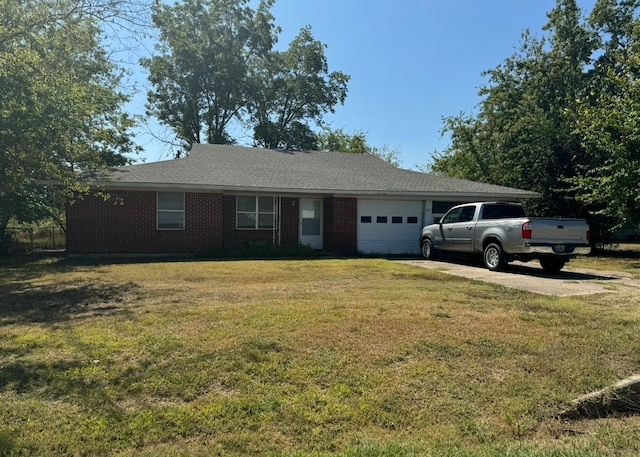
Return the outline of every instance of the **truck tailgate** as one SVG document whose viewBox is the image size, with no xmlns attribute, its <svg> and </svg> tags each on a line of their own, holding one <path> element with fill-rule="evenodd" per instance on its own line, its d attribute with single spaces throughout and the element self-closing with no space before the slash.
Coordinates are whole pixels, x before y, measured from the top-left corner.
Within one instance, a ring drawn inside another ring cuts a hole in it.
<svg viewBox="0 0 640 457">
<path fill-rule="evenodd" d="M 588 244 L 587 233 L 589 229 L 585 220 L 577 219 L 563 219 L 531 218 L 533 228 L 531 242 L 534 242 L 538 240 L 553 244 L 572 243 Z"/>
</svg>

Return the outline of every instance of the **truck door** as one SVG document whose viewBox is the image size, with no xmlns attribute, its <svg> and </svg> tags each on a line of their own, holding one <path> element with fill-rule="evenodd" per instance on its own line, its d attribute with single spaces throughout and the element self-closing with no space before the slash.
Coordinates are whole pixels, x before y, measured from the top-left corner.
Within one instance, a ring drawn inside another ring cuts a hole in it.
<svg viewBox="0 0 640 457">
<path fill-rule="evenodd" d="M 459 216 L 456 221 L 454 221 L 446 225 L 446 230 L 452 245 L 452 250 L 463 252 L 472 252 L 472 242 L 475 224 L 474 220 L 475 210 L 476 209 L 475 205 L 468 205 L 460 208 Z"/>
<path fill-rule="evenodd" d="M 439 229 L 434 241 L 434 247 L 435 247 L 444 251 L 452 251 L 456 250 L 454 234 L 453 230 L 456 224 L 459 220 L 462 209 L 463 208 L 459 207 L 451 210 L 442 218 L 439 225 Z"/>
</svg>

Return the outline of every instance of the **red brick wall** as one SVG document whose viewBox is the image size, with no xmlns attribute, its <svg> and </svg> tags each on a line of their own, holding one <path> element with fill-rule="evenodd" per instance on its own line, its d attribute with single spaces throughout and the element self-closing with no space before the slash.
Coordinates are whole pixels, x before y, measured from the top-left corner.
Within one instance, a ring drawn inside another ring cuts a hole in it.
<svg viewBox="0 0 640 457">
<path fill-rule="evenodd" d="M 353 198 L 326 198 L 324 201 L 324 249 L 330 252 L 347 255 L 352 255 L 357 253 L 357 199 Z"/>
<path fill-rule="evenodd" d="M 156 230 L 156 192 L 138 191 L 111 191 L 111 200 L 105 201 L 100 197 L 88 196 L 67 207 L 67 253 L 73 254 L 204 253 L 224 249 L 239 249 L 255 244 L 271 244 L 274 238 L 273 230 L 236 230 L 235 225 L 236 197 L 213 193 L 185 193 L 185 230 Z M 351 255 L 357 252 L 357 200 L 353 198 L 326 198 L 324 202 L 324 249 L 330 252 Z M 275 242 L 284 245 L 294 245 L 299 243 L 299 198 L 282 197 L 281 202 L 281 233 L 275 232 Z"/>
<path fill-rule="evenodd" d="M 67 252 L 71 254 L 169 253 L 201 253 L 222 249 L 222 195 L 213 193 L 185 193 L 185 230 L 156 230 L 156 192 L 138 191 L 110 191 L 111 198 L 106 201 L 100 197 L 87 196 L 67 207 L 66 213 L 67 223 Z"/>
<path fill-rule="evenodd" d="M 223 212 L 224 226 L 223 230 L 224 248 L 229 250 L 240 249 L 253 245 L 271 245 L 275 239 L 275 244 L 288 245 L 294 245 L 298 243 L 299 206 L 299 202 L 297 198 L 281 197 L 281 215 L 280 238 L 277 229 L 275 232 L 271 229 L 258 230 L 236 229 L 236 196 L 230 195 L 225 195 L 223 199 Z"/>
</svg>

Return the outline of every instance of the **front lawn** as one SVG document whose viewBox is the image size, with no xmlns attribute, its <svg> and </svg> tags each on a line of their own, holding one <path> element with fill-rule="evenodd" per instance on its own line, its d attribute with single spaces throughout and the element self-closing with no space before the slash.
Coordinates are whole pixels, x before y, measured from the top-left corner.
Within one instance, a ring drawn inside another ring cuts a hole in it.
<svg viewBox="0 0 640 457">
<path fill-rule="evenodd" d="M 208 456 L 212 455 L 325 456 L 583 456 L 640 454 L 640 415 L 573 422 L 560 421 L 556 415 L 570 399 L 640 371 L 640 297 L 620 293 L 557 299 L 466 280 L 438 272 L 383 260 L 205 261 L 95 264 L 45 259 L 0 264 L 0 455 Z"/>
</svg>

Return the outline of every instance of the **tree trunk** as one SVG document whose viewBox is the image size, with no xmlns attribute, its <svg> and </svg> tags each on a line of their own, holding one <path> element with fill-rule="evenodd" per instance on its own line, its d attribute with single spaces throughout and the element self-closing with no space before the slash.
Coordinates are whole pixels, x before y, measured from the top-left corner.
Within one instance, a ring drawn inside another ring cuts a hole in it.
<svg viewBox="0 0 640 457">
<path fill-rule="evenodd" d="M 8 216 L 0 219 L 0 256 L 4 256 L 9 255 L 10 248 L 12 243 L 12 237 L 10 233 L 7 228 L 9 220 Z"/>
</svg>

